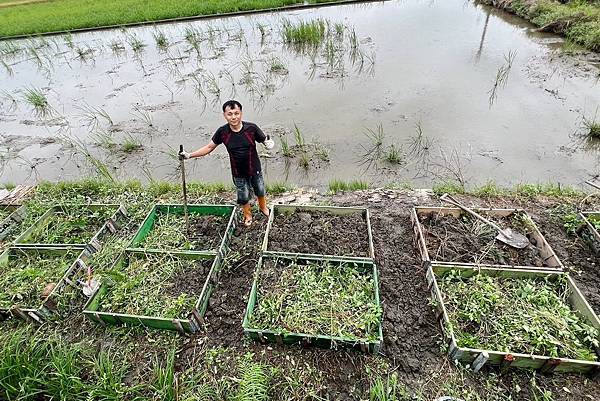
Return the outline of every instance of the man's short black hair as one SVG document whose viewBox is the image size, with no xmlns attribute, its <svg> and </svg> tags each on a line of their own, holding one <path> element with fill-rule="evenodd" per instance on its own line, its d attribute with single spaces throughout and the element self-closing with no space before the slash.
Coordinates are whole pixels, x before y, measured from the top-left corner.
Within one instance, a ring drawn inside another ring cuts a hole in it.
<svg viewBox="0 0 600 401">
<path fill-rule="evenodd" d="M 224 103 L 222 107 L 223 112 L 225 112 L 227 108 L 229 108 L 233 109 L 237 106 L 240 110 L 241 112 L 242 108 L 242 104 L 235 100 L 229 100 Z"/>
</svg>

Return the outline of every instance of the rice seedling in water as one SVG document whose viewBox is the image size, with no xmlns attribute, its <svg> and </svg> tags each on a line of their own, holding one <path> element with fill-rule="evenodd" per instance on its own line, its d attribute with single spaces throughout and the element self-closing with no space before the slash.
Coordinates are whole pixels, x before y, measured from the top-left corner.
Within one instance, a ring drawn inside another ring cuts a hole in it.
<svg viewBox="0 0 600 401">
<path fill-rule="evenodd" d="M 368 145 L 360 145 L 364 152 L 360 156 L 359 161 L 359 165 L 365 166 L 369 170 L 372 166 L 376 166 L 378 162 L 381 158 L 383 153 L 383 146 L 385 135 L 384 129 L 382 124 L 378 124 L 377 128 L 374 130 L 367 127 L 363 133 L 367 140 Z"/>
<path fill-rule="evenodd" d="M 86 125 L 89 130 L 95 130 L 99 127 L 101 120 L 103 120 L 110 125 L 113 125 L 113 121 L 107 111 L 101 107 L 93 106 L 86 103 L 80 106 L 75 107 L 81 111 L 80 120 Z"/>
<path fill-rule="evenodd" d="M 296 146 L 301 149 L 304 149 L 306 145 L 304 137 L 298 126 L 294 123 L 294 137 L 296 142 Z"/>
<path fill-rule="evenodd" d="M 400 164 L 402 163 L 404 158 L 403 153 L 402 146 L 397 146 L 393 144 L 386 149 L 385 153 L 384 158 L 388 163 L 393 164 Z"/>
<path fill-rule="evenodd" d="M 131 153 L 135 151 L 143 148 L 143 146 L 139 141 L 135 139 L 130 135 L 128 135 L 121 145 L 120 150 L 123 152 L 127 153 Z"/>
<path fill-rule="evenodd" d="M 0 284 L 3 290 L 0 294 L 0 307 L 6 309 L 16 304 L 23 307 L 36 308 L 41 305 L 43 300 L 41 297 L 46 287 L 52 283 L 56 284 L 79 255 L 74 251 L 54 254 L 50 253 L 39 253 L 34 250 L 27 250 L 13 249 L 7 262 L 0 265 Z"/>
<path fill-rule="evenodd" d="M 288 69 L 284 63 L 277 57 L 273 57 L 269 59 L 268 64 L 268 71 L 272 73 L 281 74 L 288 74 Z"/>
<path fill-rule="evenodd" d="M 11 65 L 9 64 L 4 60 L 2 56 L 0 56 L 0 63 L 4 68 L 7 72 L 9 76 L 13 76 L 14 75 L 14 71 Z"/>
<path fill-rule="evenodd" d="M 63 41 L 66 46 L 70 49 L 73 49 L 74 45 L 73 37 L 71 33 L 69 31 L 68 33 L 62 36 Z"/>
<path fill-rule="evenodd" d="M 6 90 L 0 90 L 0 98 L 2 101 L 2 103 L 7 103 L 9 104 L 8 109 L 9 112 L 12 112 L 16 110 L 18 104 L 17 99 L 13 94 Z"/>
<path fill-rule="evenodd" d="M 164 52 L 169 46 L 169 41 L 164 32 L 160 31 L 156 31 L 152 33 L 152 34 L 155 41 L 156 45 L 159 50 Z"/>
<path fill-rule="evenodd" d="M 109 45 L 113 53 L 118 54 L 124 51 L 125 49 L 125 47 L 122 42 L 116 39 L 113 39 L 110 43 Z"/>
<path fill-rule="evenodd" d="M 281 148 L 282 154 L 285 157 L 293 157 L 294 153 L 290 147 L 288 142 L 286 136 L 282 134 L 280 137 Z"/>
<path fill-rule="evenodd" d="M 324 145 L 316 143 L 315 146 L 314 155 L 319 159 L 325 162 L 329 162 L 330 160 L 330 149 Z"/>
<path fill-rule="evenodd" d="M 322 19 L 318 19 L 306 22 L 302 21 L 296 24 L 294 24 L 288 20 L 283 21 L 282 33 L 284 42 L 290 44 L 296 51 L 304 51 L 310 48 L 318 47 L 326 38 L 327 26 L 327 22 Z"/>
<path fill-rule="evenodd" d="M 508 78 L 514 59 L 516 55 L 516 51 L 510 50 L 507 55 L 504 55 L 504 59 L 505 63 L 498 70 L 496 75 L 494 84 L 489 92 L 489 104 L 491 108 L 497 97 L 498 89 L 505 87 L 508 80 Z"/>
<path fill-rule="evenodd" d="M 144 42 L 136 36 L 131 34 L 128 38 L 128 43 L 134 53 L 138 54 L 142 52 L 146 46 Z"/>
<path fill-rule="evenodd" d="M 581 316 L 575 313 L 568 304 L 569 292 L 565 278 L 553 282 L 542 278 L 525 278 L 495 277 L 479 274 L 469 277 L 461 277 L 459 271 L 452 271 L 439 281 L 451 324 L 459 346 L 505 352 L 531 354 L 594 361 L 599 359 L 593 350 L 598 347 L 598 330 L 592 326 Z"/>
<path fill-rule="evenodd" d="M 207 89 L 209 93 L 218 98 L 220 97 L 221 93 L 221 91 L 217 77 L 211 72 L 209 72 L 203 77 L 205 81 L 207 84 Z"/>
<path fill-rule="evenodd" d="M 139 105 L 135 105 L 134 108 L 133 112 L 131 113 L 134 117 L 138 117 L 141 121 L 145 122 L 149 127 L 153 127 L 153 120 L 152 116 L 150 112 L 144 109 L 142 109 Z"/>
<path fill-rule="evenodd" d="M 258 274 L 258 302 L 250 318 L 250 328 L 316 335 L 327 335 L 343 337 L 355 340 L 375 340 L 378 336 L 378 327 L 382 311 L 375 301 L 374 280 L 368 273 L 361 272 L 357 266 L 351 263 L 344 263 L 340 266 L 325 262 L 313 262 L 302 264 L 282 259 L 273 260 L 267 259 Z"/>
<path fill-rule="evenodd" d="M 19 46 L 16 42 L 8 40 L 6 41 L 0 42 L 0 55 L 13 57 L 17 55 L 23 51 L 23 48 Z"/>
<path fill-rule="evenodd" d="M 595 118 L 593 119 L 589 119 L 584 117 L 583 120 L 583 125 L 586 131 L 587 131 L 586 135 L 591 138 L 596 139 L 600 139 L 600 122 L 598 122 Z"/>
<path fill-rule="evenodd" d="M 82 61 L 85 61 L 89 59 L 93 59 L 94 50 L 87 45 L 86 45 L 85 49 L 84 47 L 77 46 L 74 50 L 76 54 L 76 58 Z"/>
<path fill-rule="evenodd" d="M 301 151 L 301 152 L 298 159 L 298 163 L 301 168 L 305 170 L 308 170 L 310 166 L 310 157 L 306 151 Z"/>
<path fill-rule="evenodd" d="M 23 93 L 23 100 L 33 107 L 34 114 L 38 117 L 45 118 L 52 115 L 53 111 L 49 103 L 47 98 L 40 89 L 34 88 L 26 88 Z"/>
</svg>

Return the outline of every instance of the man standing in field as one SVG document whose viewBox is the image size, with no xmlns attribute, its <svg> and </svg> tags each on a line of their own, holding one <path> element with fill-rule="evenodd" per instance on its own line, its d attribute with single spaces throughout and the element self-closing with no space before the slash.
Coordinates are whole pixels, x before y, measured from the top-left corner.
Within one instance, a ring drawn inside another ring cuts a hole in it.
<svg viewBox="0 0 600 401">
<path fill-rule="evenodd" d="M 258 198 L 259 209 L 266 216 L 270 215 L 266 204 L 265 187 L 260 162 L 256 148 L 256 142 L 263 143 L 267 149 L 273 149 L 274 141 L 267 137 L 258 126 L 253 123 L 242 121 L 242 106 L 237 100 L 229 100 L 222 105 L 224 119 L 228 122 L 217 130 L 208 144 L 193 152 L 180 152 L 179 157 L 185 159 L 201 157 L 210 154 L 219 144 L 223 143 L 228 151 L 233 179 L 237 192 L 237 203 L 242 207 L 245 226 L 250 226 L 252 222 L 252 215 L 250 202 L 250 187 Z"/>
</svg>

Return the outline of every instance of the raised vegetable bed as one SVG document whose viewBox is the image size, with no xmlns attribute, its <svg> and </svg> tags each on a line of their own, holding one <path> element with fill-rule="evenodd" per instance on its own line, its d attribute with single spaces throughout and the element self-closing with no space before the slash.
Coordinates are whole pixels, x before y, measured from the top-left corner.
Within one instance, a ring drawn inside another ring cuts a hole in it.
<svg viewBox="0 0 600 401">
<path fill-rule="evenodd" d="M 84 313 L 89 319 L 104 324 L 117 324 L 140 325 L 152 328 L 178 331 L 182 333 L 193 333 L 199 329 L 222 261 L 221 255 L 212 255 L 196 253 L 146 253 L 130 250 L 122 254 L 109 271 L 100 277 L 101 285 L 85 306 Z"/>
<path fill-rule="evenodd" d="M 538 270 L 555 270 L 562 271 L 564 267 L 533 221 L 523 209 L 474 209 L 486 217 L 495 221 L 502 227 L 510 227 L 526 235 L 530 242 L 526 248 L 522 249 L 513 248 L 495 239 L 497 233 L 495 229 L 457 208 L 433 207 L 420 207 L 411 210 L 411 218 L 416 241 L 424 264 L 459 264 L 469 266 L 510 267 L 520 267 Z"/>
<path fill-rule="evenodd" d="M 355 347 L 365 352 L 378 353 L 383 341 L 381 325 L 382 310 L 379 298 L 377 268 L 372 262 L 362 261 L 354 261 L 332 258 L 327 259 L 270 254 L 261 256 L 251 291 L 243 324 L 244 331 L 247 336 L 261 342 L 294 343 L 311 344 L 321 347 L 331 348 L 342 347 Z"/>
<path fill-rule="evenodd" d="M 374 252 L 369 211 L 365 208 L 316 206 L 282 205 L 272 206 L 262 249 L 265 254 L 276 253 L 283 253 L 294 254 L 298 256 L 319 256 L 334 257 L 352 260 L 373 260 Z"/>
<path fill-rule="evenodd" d="M 485 364 L 556 371 L 597 374 L 600 368 L 598 349 L 600 338 L 600 322 L 570 277 L 566 273 L 519 269 L 479 268 L 457 265 L 452 266 L 432 264 L 428 270 L 427 278 L 436 310 L 436 314 L 445 338 L 450 358 L 469 363 L 476 371 Z"/>
<path fill-rule="evenodd" d="M 115 231 L 118 227 L 117 221 L 120 215 L 126 216 L 127 212 L 122 206 L 116 205 L 94 204 L 90 205 L 64 205 L 52 207 L 14 241 L 21 247 L 77 247 L 84 248 L 105 230 Z"/>
<path fill-rule="evenodd" d="M 13 316 L 20 318 L 39 322 L 49 318 L 58 313 L 56 302 L 56 297 L 68 283 L 70 278 L 79 267 L 77 260 L 87 258 L 87 252 L 80 249 L 68 248 L 63 249 L 47 247 L 32 248 L 10 247 L 4 251 L 0 257 L 0 318 L 4 319 Z"/>
<path fill-rule="evenodd" d="M 9 206 L 0 206 L 0 211 L 4 212 L 0 216 L 0 243 L 6 240 L 12 236 L 15 232 L 15 226 L 25 218 L 26 214 L 26 206 L 7 205 Z"/>
<path fill-rule="evenodd" d="M 184 252 L 216 253 L 220 250 L 224 253 L 228 245 L 230 237 L 235 227 L 234 206 L 224 205 L 188 205 L 190 232 L 186 232 L 183 205 L 155 205 L 148 215 L 133 239 L 130 246 L 132 248 L 149 252 L 175 251 Z"/>
</svg>

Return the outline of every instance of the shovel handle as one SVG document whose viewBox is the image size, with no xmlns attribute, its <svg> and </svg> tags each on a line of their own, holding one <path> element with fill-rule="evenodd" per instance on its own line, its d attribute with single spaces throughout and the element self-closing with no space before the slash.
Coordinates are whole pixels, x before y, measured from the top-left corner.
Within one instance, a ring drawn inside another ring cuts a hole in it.
<svg viewBox="0 0 600 401">
<path fill-rule="evenodd" d="M 599 189 L 600 191 L 600 185 L 599 185 L 595 183 L 590 180 L 584 182 L 586 182 L 586 183 L 596 189 Z"/>
<path fill-rule="evenodd" d="M 457 201 L 451 196 L 447 192 L 440 197 L 441 200 L 451 204 L 458 207 L 462 210 L 468 213 L 484 222 L 499 231 L 502 231 L 501 227 L 500 227 L 495 223 L 489 220 L 472 210 L 461 204 Z"/>
<path fill-rule="evenodd" d="M 184 213 L 186 229 L 186 232 L 188 235 L 190 230 L 189 227 L 188 206 L 187 197 L 186 174 L 185 173 L 185 165 L 183 157 L 179 156 L 180 162 L 182 182 L 183 197 L 184 207 Z M 180 153 L 183 153 L 183 146 L 184 145 L 180 144 Z"/>
</svg>

